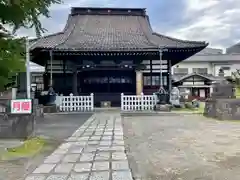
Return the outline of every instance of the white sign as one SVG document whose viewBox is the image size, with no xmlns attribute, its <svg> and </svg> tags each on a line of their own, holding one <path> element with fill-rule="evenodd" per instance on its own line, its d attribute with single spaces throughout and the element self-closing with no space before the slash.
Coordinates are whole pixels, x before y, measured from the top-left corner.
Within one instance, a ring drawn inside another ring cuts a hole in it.
<svg viewBox="0 0 240 180">
<path fill-rule="evenodd" d="M 30 99 L 19 99 L 15 100 L 11 100 L 11 113 L 14 114 L 31 114 L 32 112 L 32 100 Z"/>
</svg>

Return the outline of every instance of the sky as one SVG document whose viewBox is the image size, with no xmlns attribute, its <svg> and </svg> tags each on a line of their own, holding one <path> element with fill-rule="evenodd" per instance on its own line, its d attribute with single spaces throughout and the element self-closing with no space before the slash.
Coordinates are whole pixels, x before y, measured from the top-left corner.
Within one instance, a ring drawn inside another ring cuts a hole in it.
<svg viewBox="0 0 240 180">
<path fill-rule="evenodd" d="M 182 39 L 191 40 L 199 40 L 208 42 L 210 47 L 224 49 L 240 41 L 240 27 L 238 23 L 240 22 L 240 0 L 63 0 L 63 3 L 59 5 L 52 5 L 50 8 L 50 18 L 40 18 L 44 28 L 47 29 L 46 35 L 49 34 L 61 31 L 65 25 L 67 17 L 70 12 L 71 7 L 107 7 L 146 8 L 148 13 L 153 30 L 159 33 Z M 17 32 L 19 36 L 27 36 L 34 37 L 35 33 L 33 30 L 21 29 Z"/>
</svg>

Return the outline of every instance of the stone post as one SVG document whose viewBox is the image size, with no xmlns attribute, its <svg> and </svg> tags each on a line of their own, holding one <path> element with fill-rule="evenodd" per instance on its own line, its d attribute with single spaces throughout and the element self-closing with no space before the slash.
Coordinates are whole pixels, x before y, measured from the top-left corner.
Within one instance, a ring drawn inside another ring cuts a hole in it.
<svg viewBox="0 0 240 180">
<path fill-rule="evenodd" d="M 136 93 L 137 95 L 141 95 L 141 94 L 143 90 L 143 78 L 142 71 L 136 71 Z"/>
<path fill-rule="evenodd" d="M 17 93 L 17 88 L 12 88 L 12 99 L 16 99 Z"/>
<path fill-rule="evenodd" d="M 211 98 L 213 91 L 213 85 L 214 84 L 210 85 L 209 90 L 209 95 Z"/>
</svg>

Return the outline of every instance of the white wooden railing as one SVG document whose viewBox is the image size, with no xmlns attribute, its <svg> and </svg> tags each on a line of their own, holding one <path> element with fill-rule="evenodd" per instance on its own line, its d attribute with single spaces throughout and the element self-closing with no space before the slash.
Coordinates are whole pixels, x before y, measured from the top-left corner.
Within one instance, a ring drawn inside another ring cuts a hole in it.
<svg viewBox="0 0 240 180">
<path fill-rule="evenodd" d="M 73 96 L 73 94 L 68 95 L 70 96 L 63 96 L 61 95 L 56 97 L 56 102 L 55 102 L 61 112 L 65 112 L 88 111 L 93 111 L 94 107 L 94 96 L 95 95 L 91 94 L 88 96 Z"/>
<path fill-rule="evenodd" d="M 121 110 L 124 111 L 144 111 L 153 110 L 155 105 L 156 105 L 157 101 L 157 99 L 155 95 L 144 95 L 142 92 L 141 95 L 124 95 L 122 92 L 121 97 Z"/>
</svg>

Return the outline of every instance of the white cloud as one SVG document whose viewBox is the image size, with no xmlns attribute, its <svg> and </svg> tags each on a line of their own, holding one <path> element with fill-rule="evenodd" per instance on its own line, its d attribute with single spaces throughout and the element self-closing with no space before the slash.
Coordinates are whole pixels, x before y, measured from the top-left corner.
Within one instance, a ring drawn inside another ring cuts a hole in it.
<svg viewBox="0 0 240 180">
<path fill-rule="evenodd" d="M 185 0 L 186 6 L 186 12 L 183 17 L 186 19 L 191 19 L 191 23 L 183 25 L 180 29 L 175 29 L 167 34 L 177 37 L 185 39 L 204 40 L 210 42 L 210 45 L 216 47 L 222 47 L 227 46 L 237 41 L 237 40 L 233 38 L 240 38 L 240 35 L 234 34 L 239 22 L 240 18 L 240 0 Z M 227 41 L 224 43 L 222 42 Z"/>
<path fill-rule="evenodd" d="M 219 3 L 219 0 L 189 0 L 185 3 L 187 3 L 187 13 L 191 12 L 192 11 L 198 11 L 203 10 L 207 8 L 210 8 L 214 6 Z"/>
<path fill-rule="evenodd" d="M 172 26 L 170 30 L 164 33 L 164 34 L 183 39 L 196 40 L 201 40 L 209 42 L 211 46 L 224 48 L 237 42 L 240 40 L 240 30 L 238 26 L 240 19 L 240 0 L 180 0 L 184 2 L 185 7 L 184 9 L 184 13 L 177 14 L 174 16 L 179 16 L 183 18 L 183 23 L 179 27 Z M 122 1 L 118 0 L 65 0 L 63 4 L 56 5 L 50 6 L 51 18 L 42 18 L 41 22 L 42 22 L 44 29 L 45 27 L 48 31 L 46 34 L 56 33 L 54 32 L 60 31 L 64 28 L 66 21 L 68 15 L 71 7 L 76 7 L 80 6 L 84 7 L 122 7 L 126 6 L 127 2 L 123 3 Z M 17 34 L 21 36 L 23 35 L 34 36 L 35 34 L 34 30 L 20 29 Z M 153 28 L 158 32 L 162 32 L 162 27 L 159 27 L 159 23 L 154 23 L 156 24 L 152 24 Z M 132 8 L 140 6 L 140 3 L 136 3 L 136 1 L 129 1 Z M 159 14 L 154 14 L 151 18 L 155 18 L 163 14 L 163 12 L 159 12 Z M 147 1 L 142 0 L 141 4 L 142 3 Z M 174 21 L 170 19 L 168 21 Z M 171 10 L 171 7 L 168 8 Z M 149 5 L 149 9 L 151 8 Z"/>
</svg>

